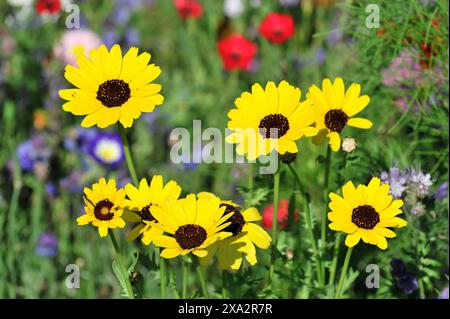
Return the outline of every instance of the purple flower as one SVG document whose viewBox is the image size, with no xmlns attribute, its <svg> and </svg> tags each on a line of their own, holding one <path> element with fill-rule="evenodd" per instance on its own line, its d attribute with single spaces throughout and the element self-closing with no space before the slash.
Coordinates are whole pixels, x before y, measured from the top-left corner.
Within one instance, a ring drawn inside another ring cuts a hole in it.
<svg viewBox="0 0 450 319">
<path fill-rule="evenodd" d="M 124 152 L 120 135 L 116 133 L 106 132 L 99 132 L 94 138 L 90 140 L 89 155 L 94 159 L 100 164 L 105 166 L 111 169 L 115 169 L 121 165 L 124 159 Z"/>
<path fill-rule="evenodd" d="M 418 282 L 416 278 L 409 274 L 407 274 L 404 276 L 399 278 L 397 282 L 397 287 L 404 290 L 405 293 L 409 295 L 410 294 L 416 290 L 418 289 Z"/>
<path fill-rule="evenodd" d="M 64 146 L 67 150 L 72 151 L 79 151 L 84 153 L 88 153 L 91 140 L 95 138 L 98 133 L 98 130 L 94 128 L 86 128 L 78 127 L 70 129 L 67 135 L 64 140 Z"/>
<path fill-rule="evenodd" d="M 436 200 L 442 200 L 448 196 L 448 187 L 449 185 L 447 181 L 443 183 L 438 187 L 438 188 L 435 193 L 434 196 Z"/>
<path fill-rule="evenodd" d="M 422 198 L 428 195 L 429 189 L 429 187 L 433 184 L 431 180 L 431 175 L 427 173 L 427 174 L 424 173 L 419 169 L 410 168 L 408 171 L 408 183 L 409 188 L 417 197 Z"/>
<path fill-rule="evenodd" d="M 58 241 L 55 235 L 51 233 L 43 233 L 39 236 L 37 245 L 35 250 L 37 255 L 44 257 L 52 257 L 56 256 L 58 249 Z"/>
<path fill-rule="evenodd" d="M 405 49 L 400 52 L 399 56 L 394 59 L 387 68 L 382 70 L 382 80 L 383 84 L 389 87 L 397 86 L 401 84 L 411 86 L 418 85 L 423 79 L 421 66 L 418 62 L 416 57 L 418 56 L 416 51 L 408 49 Z"/>
<path fill-rule="evenodd" d="M 449 287 L 446 287 L 441 293 L 438 297 L 438 299 L 449 299 Z"/>
<path fill-rule="evenodd" d="M 48 182 L 50 183 L 46 183 L 45 187 L 45 191 L 48 196 L 53 198 L 57 196 L 58 195 L 58 191 L 57 187 L 54 183 Z"/>
<path fill-rule="evenodd" d="M 325 62 L 326 58 L 326 52 L 324 48 L 323 47 L 319 47 L 316 52 L 316 60 L 317 64 L 321 65 Z"/>
<path fill-rule="evenodd" d="M 190 171 L 195 169 L 198 167 L 202 160 L 202 152 L 203 148 L 201 147 L 195 147 L 195 148 L 192 154 L 183 154 L 182 157 L 182 162 L 186 171 Z"/>
<path fill-rule="evenodd" d="M 380 175 L 381 182 L 385 184 L 389 184 L 390 188 L 390 193 L 394 198 L 398 198 L 402 197 L 404 191 L 406 190 L 407 186 L 408 177 L 400 171 L 400 169 L 395 165 L 390 168 L 389 173 L 383 171 Z"/>
<path fill-rule="evenodd" d="M 391 271 L 392 275 L 396 281 L 396 286 L 401 289 L 407 294 L 410 294 L 418 288 L 418 281 L 414 276 L 407 272 L 406 265 L 402 259 L 392 259 L 390 265 L 391 263 Z"/>
<path fill-rule="evenodd" d="M 76 170 L 75 170 L 70 173 L 70 175 L 60 180 L 59 184 L 61 188 L 62 188 L 66 189 L 69 193 L 74 194 L 79 194 L 81 193 L 83 188 L 83 184 L 81 180 L 82 175 L 80 171 Z"/>
<path fill-rule="evenodd" d="M 403 260 L 394 258 L 395 259 L 392 259 L 390 263 L 391 267 L 391 272 L 394 277 L 400 277 L 405 275 L 406 273 L 406 266 Z"/>
<path fill-rule="evenodd" d="M 51 150 L 47 146 L 43 137 L 38 135 L 35 135 L 30 139 L 22 143 L 18 146 L 16 151 L 20 166 L 25 171 L 33 171 L 37 163 L 47 164 L 52 154 Z"/>
</svg>

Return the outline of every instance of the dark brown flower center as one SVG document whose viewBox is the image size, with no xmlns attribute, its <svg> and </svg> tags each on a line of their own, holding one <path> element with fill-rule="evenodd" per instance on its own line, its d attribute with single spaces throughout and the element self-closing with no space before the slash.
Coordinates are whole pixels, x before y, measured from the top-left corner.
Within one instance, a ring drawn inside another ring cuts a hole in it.
<svg viewBox="0 0 450 319">
<path fill-rule="evenodd" d="M 333 132 L 337 132 L 340 133 L 343 129 L 347 123 L 349 118 L 347 114 L 341 110 L 337 109 L 333 109 L 329 111 L 328 111 L 325 116 L 325 124 L 328 129 Z"/>
<path fill-rule="evenodd" d="M 175 234 L 175 238 L 178 243 L 182 249 L 190 249 L 198 247 L 205 241 L 207 237 L 207 233 L 205 229 L 198 225 L 192 224 L 188 224 L 180 227 L 176 230 Z"/>
<path fill-rule="evenodd" d="M 142 220 L 149 221 L 156 221 L 156 220 L 152 215 L 150 212 L 150 210 L 151 204 L 142 208 L 139 214 Z"/>
<path fill-rule="evenodd" d="M 357 207 L 353 209 L 352 214 L 352 222 L 360 228 L 367 229 L 372 229 L 380 222 L 380 218 L 378 213 L 372 206 L 368 205 L 363 205 Z"/>
<path fill-rule="evenodd" d="M 104 106 L 109 107 L 118 107 L 122 106 L 126 102 L 127 102 L 130 97 L 131 91 L 128 84 L 122 80 L 108 80 L 101 84 L 98 89 L 97 94 L 97 98 Z"/>
<path fill-rule="evenodd" d="M 224 214 L 225 215 L 233 212 L 233 215 L 226 221 L 232 223 L 224 229 L 223 232 L 231 232 L 234 236 L 240 233 L 245 223 L 243 216 L 240 212 L 238 208 L 232 205 L 223 203 L 219 206 L 222 207 L 226 207 Z"/>
<path fill-rule="evenodd" d="M 115 215 L 111 212 L 111 208 L 115 205 L 107 199 L 106 199 L 97 203 L 94 208 L 94 214 L 97 219 L 102 221 L 111 220 L 114 216 Z"/>
<path fill-rule="evenodd" d="M 260 122 L 259 127 L 259 133 L 267 138 L 279 138 L 285 135 L 289 129 L 289 124 L 288 119 L 284 116 L 280 114 L 270 114 L 263 118 Z"/>
</svg>

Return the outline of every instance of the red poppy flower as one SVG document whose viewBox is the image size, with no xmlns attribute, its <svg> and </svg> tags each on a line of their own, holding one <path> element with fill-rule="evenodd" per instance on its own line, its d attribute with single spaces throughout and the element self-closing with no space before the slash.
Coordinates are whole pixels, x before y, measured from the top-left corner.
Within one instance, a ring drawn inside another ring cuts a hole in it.
<svg viewBox="0 0 450 319">
<path fill-rule="evenodd" d="M 274 43 L 282 43 L 286 41 L 294 35 L 295 31 L 294 19 L 290 15 L 274 13 L 269 13 L 264 19 L 260 25 L 259 31 L 263 37 L 270 41 Z"/>
<path fill-rule="evenodd" d="M 253 43 L 241 35 L 233 34 L 223 39 L 218 42 L 218 50 L 223 62 L 225 70 L 230 70 L 237 69 L 244 70 L 248 70 L 250 67 L 255 55 L 257 51 L 257 46 Z"/>
<path fill-rule="evenodd" d="M 35 2 L 36 11 L 40 14 L 54 14 L 58 13 L 61 9 L 61 1 L 59 0 L 39 0 Z"/>
<path fill-rule="evenodd" d="M 277 218 L 279 226 L 280 224 L 281 229 L 286 229 L 287 225 L 288 213 L 289 200 L 285 199 L 281 199 L 279 202 L 278 213 Z M 273 217 L 274 209 L 273 204 L 266 206 L 263 211 L 263 217 L 262 222 L 263 226 L 267 228 L 271 228 L 272 226 Z M 298 220 L 299 214 L 298 210 L 295 210 L 294 215 L 294 220 Z"/>
<path fill-rule="evenodd" d="M 174 0 L 174 3 L 177 10 L 179 14 L 182 19 L 194 18 L 198 18 L 202 16 L 203 12 L 203 8 L 201 4 L 198 0 Z"/>
</svg>

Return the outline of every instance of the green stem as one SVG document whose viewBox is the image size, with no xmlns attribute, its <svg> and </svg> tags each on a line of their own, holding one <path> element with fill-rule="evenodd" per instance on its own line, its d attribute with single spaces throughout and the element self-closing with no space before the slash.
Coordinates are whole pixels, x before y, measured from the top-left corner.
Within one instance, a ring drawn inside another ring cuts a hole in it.
<svg viewBox="0 0 450 319">
<path fill-rule="evenodd" d="M 127 164 L 129 172 L 135 186 L 139 186 L 139 181 L 137 176 L 136 171 L 131 154 L 131 152 L 124 127 L 119 122 L 118 127 L 121 136 L 122 142 L 123 147 Z"/>
<path fill-rule="evenodd" d="M 177 290 L 175 281 L 173 268 L 169 268 L 168 270 L 169 274 L 169 286 L 172 290 L 173 295 L 176 299 L 180 299 L 180 296 L 178 290 Z"/>
<path fill-rule="evenodd" d="M 249 203 L 252 197 L 253 191 L 253 179 L 254 169 L 254 165 L 253 163 L 249 163 L 249 167 L 248 182 L 248 195 L 247 204 Z"/>
<path fill-rule="evenodd" d="M 328 144 L 327 150 L 325 166 L 324 187 L 324 201 L 326 206 L 323 210 L 322 214 L 321 227 L 321 238 L 320 243 L 321 259 L 326 253 L 326 244 L 325 246 L 326 238 L 326 227 L 328 207 L 328 193 L 329 181 L 331 161 L 331 149 Z M 325 281 L 325 270 L 323 262 L 321 266 L 322 277 Z"/>
<path fill-rule="evenodd" d="M 119 265 L 122 272 L 123 278 L 125 278 L 127 293 L 127 294 L 130 299 L 134 299 L 134 294 L 130 279 L 128 273 L 128 272 L 124 264 L 118 243 L 112 229 L 110 229 L 109 232 L 110 237 L 114 247 Z"/>
<path fill-rule="evenodd" d="M 419 291 L 420 299 L 426 299 L 424 285 L 422 280 L 420 278 L 419 281 Z"/>
<path fill-rule="evenodd" d="M 160 257 L 160 284 L 161 294 L 161 298 L 164 299 L 166 298 L 166 262 L 164 258 Z"/>
<path fill-rule="evenodd" d="M 306 212 L 306 220 L 308 232 L 313 250 L 313 252 L 317 262 L 317 268 L 316 266 L 317 273 L 317 277 L 319 285 L 323 286 L 323 279 L 321 270 L 322 264 L 320 257 L 319 251 L 317 248 L 316 241 L 313 230 L 312 223 L 312 219 L 310 207 L 309 202 L 310 204 L 309 196 L 305 193 L 301 183 L 301 181 L 296 171 L 290 163 L 288 166 L 293 175 L 297 183 L 300 193 L 301 193 L 304 206 L 304 210 L 302 210 Z"/>
<path fill-rule="evenodd" d="M 182 299 L 186 299 L 187 297 L 187 287 L 188 277 L 189 265 L 187 261 L 183 261 L 183 272 L 182 289 Z"/>
<path fill-rule="evenodd" d="M 343 285 L 345 281 L 346 276 L 349 263 L 353 248 L 351 247 L 349 247 L 347 251 L 342 269 L 338 286 L 335 297 L 336 299 L 340 297 L 342 293 Z"/>
<path fill-rule="evenodd" d="M 331 267 L 329 280 L 328 284 L 333 286 L 335 277 L 338 259 L 339 251 L 342 235 L 342 233 L 338 233 L 335 239 L 334 248 L 333 258 Z"/>
<path fill-rule="evenodd" d="M 205 278 L 204 269 L 201 265 L 198 265 L 197 267 L 197 271 L 201 286 L 203 294 L 205 298 L 209 299 L 209 295 L 207 287 Z"/>
<path fill-rule="evenodd" d="M 272 222 L 272 250 L 270 266 L 269 270 L 268 285 L 271 286 L 274 272 L 275 253 L 277 245 L 277 236 L 278 214 L 279 191 L 280 173 L 279 168 L 274 175 L 274 189 L 273 206 L 274 206 Z"/>
<path fill-rule="evenodd" d="M 304 202 L 304 210 L 306 214 L 306 220 L 308 233 L 315 258 L 317 263 L 317 267 L 315 267 L 317 272 L 317 278 L 320 286 L 323 286 L 324 279 L 323 279 L 321 270 L 322 266 L 319 249 L 318 248 L 316 244 L 316 241 L 313 230 L 312 218 L 310 206 L 308 201 L 306 199 Z"/>
<path fill-rule="evenodd" d="M 226 270 L 222 270 L 222 299 L 226 299 L 227 297 L 227 274 Z"/>
</svg>

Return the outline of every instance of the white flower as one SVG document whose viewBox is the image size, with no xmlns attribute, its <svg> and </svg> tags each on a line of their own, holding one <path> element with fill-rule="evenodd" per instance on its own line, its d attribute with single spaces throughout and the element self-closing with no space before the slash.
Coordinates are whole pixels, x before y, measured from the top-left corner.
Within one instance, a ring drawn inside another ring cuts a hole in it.
<svg viewBox="0 0 450 319">
<path fill-rule="evenodd" d="M 244 6 L 242 0 L 225 0 L 224 3 L 223 9 L 226 16 L 230 18 L 236 18 L 240 16 L 243 12 L 244 10 Z"/>
<path fill-rule="evenodd" d="M 355 140 L 356 139 L 350 138 L 344 138 L 342 144 L 342 150 L 345 152 L 350 153 L 356 149 L 357 144 Z"/>
</svg>

